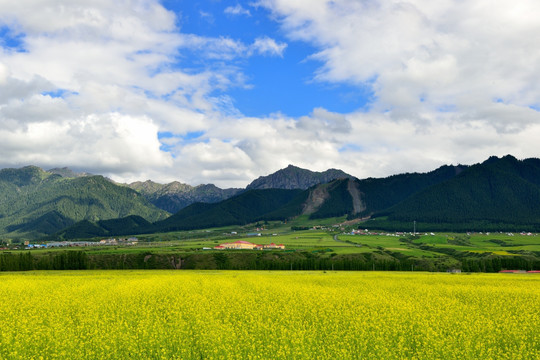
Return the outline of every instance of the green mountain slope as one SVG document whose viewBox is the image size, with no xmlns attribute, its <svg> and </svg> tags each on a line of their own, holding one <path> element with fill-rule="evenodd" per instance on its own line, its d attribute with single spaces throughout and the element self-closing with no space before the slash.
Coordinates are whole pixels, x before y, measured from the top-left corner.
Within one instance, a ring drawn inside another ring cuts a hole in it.
<svg viewBox="0 0 540 360">
<path fill-rule="evenodd" d="M 86 176 L 75 178 L 67 178 L 32 167 L 20 169 L 5 169 L 0 171 L 0 232 L 9 236 L 40 236 L 68 228 L 59 235 L 65 237 L 104 236 L 194 229 L 247 223 L 263 220 L 283 220 L 306 214 L 312 219 L 347 215 L 351 218 L 372 217 L 370 221 L 363 223 L 363 227 L 403 230 L 410 228 L 413 221 L 429 229 L 463 231 L 540 229 L 540 159 L 518 160 L 511 156 L 501 158 L 493 157 L 480 164 L 469 166 L 444 166 L 431 172 L 396 175 L 380 179 L 358 179 L 347 177 L 312 186 L 306 190 L 270 189 L 247 190 L 225 200 L 212 203 L 193 203 L 167 218 L 167 214 L 150 204 L 142 195 L 173 193 L 183 187 L 181 183 L 162 185 L 150 182 L 138 183 L 137 190 L 115 184 L 99 176 Z M 219 188 L 207 186 L 209 193 Z M 299 183 L 294 179 L 287 184 Z"/>
<path fill-rule="evenodd" d="M 191 205 L 168 218 L 155 224 L 156 230 L 163 231 L 183 230 L 201 228 L 205 228 L 237 224 L 244 224 L 265 218 L 265 214 L 272 212 L 286 205 L 302 192 L 302 190 L 265 189 L 263 190 L 253 190 L 247 191 L 239 195 L 215 204 L 204 204 L 198 203 Z"/>
<path fill-rule="evenodd" d="M 205 204 L 199 203 L 188 206 L 169 218 L 155 224 L 153 231 L 165 231 L 182 230 L 240 224 L 244 224 L 261 220 L 286 220 L 306 213 L 313 219 L 335 217 L 346 215 L 353 217 L 367 213 L 371 213 L 388 203 L 394 205 L 403 198 L 422 190 L 431 185 L 455 176 L 457 170 L 452 167 L 446 167 L 426 174 L 407 174 L 375 181 L 371 179 L 363 181 L 352 178 L 341 178 L 325 184 L 316 185 L 306 190 L 268 189 L 249 190 L 239 195 L 215 204 Z"/>
<path fill-rule="evenodd" d="M 142 217 L 134 215 L 131 215 L 127 217 L 117 219 L 101 220 L 94 222 L 87 220 L 80 221 L 71 226 L 66 228 L 55 234 L 54 238 L 58 238 L 67 240 L 71 239 L 99 237 L 109 237 L 132 234 L 139 234 L 149 232 L 152 228 L 152 224 Z"/>
<path fill-rule="evenodd" d="M 301 215 L 308 215 L 312 219 L 345 216 L 357 217 L 374 212 L 387 204 L 394 205 L 402 199 L 431 185 L 455 176 L 458 171 L 453 167 L 444 167 L 426 174 L 407 174 L 381 179 L 360 180 L 352 178 L 342 178 L 326 183 L 313 186 L 307 190 L 269 189 L 248 190 L 238 195 L 217 203 L 195 203 L 184 208 L 167 219 L 155 223 L 151 226 L 136 228 L 142 233 L 197 229 L 230 225 L 240 225 L 261 220 L 286 220 Z M 104 236 L 111 233 L 98 222 L 84 222 L 70 227 L 68 235 L 72 237 L 81 237 L 85 234 L 95 234 L 92 236 Z M 114 235 L 124 235 L 136 233 L 128 226 L 123 233 Z M 152 183 L 145 186 L 154 186 Z"/>
<path fill-rule="evenodd" d="M 520 161 L 511 156 L 500 158 L 493 157 L 482 163 L 474 165 L 465 170 L 455 177 L 425 190 L 384 211 L 377 213 L 378 217 L 385 217 L 387 222 L 399 223 L 416 221 L 429 224 L 434 227 L 463 231 L 474 230 L 522 230 L 523 226 L 537 229 L 540 222 L 540 159 L 528 159 Z"/>
<path fill-rule="evenodd" d="M 314 188 L 312 194 L 318 190 L 324 190 L 324 201 L 311 213 L 310 218 L 322 218 L 337 217 L 350 214 L 350 215 L 354 215 L 353 197 L 350 191 L 350 184 L 356 184 L 357 180 L 347 179 L 343 179 L 339 180 L 336 180 L 328 184 L 324 184 Z"/>
<path fill-rule="evenodd" d="M 415 194 L 428 188 L 454 178 L 467 168 L 467 166 L 459 165 L 457 166 L 443 166 L 433 171 L 426 173 L 408 173 L 396 175 L 384 178 L 369 178 L 358 181 L 358 188 L 362 193 L 365 204 L 365 208 L 363 215 L 368 216 L 380 211 L 384 210 L 401 202 Z"/>
<path fill-rule="evenodd" d="M 141 216 L 150 221 L 155 221 L 165 218 L 168 214 L 152 205 L 141 195 L 135 191 L 126 187 L 116 185 L 100 176 L 87 176 L 75 178 L 66 178 L 56 174 L 52 174 L 36 167 L 27 167 L 19 169 L 6 169 L 0 170 L 0 233 L 7 237 L 18 237 L 29 238 L 42 236 L 54 233 L 77 221 L 86 220 L 98 221 L 104 219 L 111 219 L 133 215 Z"/>
</svg>

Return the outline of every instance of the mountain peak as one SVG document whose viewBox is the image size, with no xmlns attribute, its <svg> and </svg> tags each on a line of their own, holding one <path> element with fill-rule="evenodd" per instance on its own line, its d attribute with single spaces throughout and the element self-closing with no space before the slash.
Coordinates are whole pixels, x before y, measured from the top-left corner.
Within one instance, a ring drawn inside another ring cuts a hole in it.
<svg viewBox="0 0 540 360">
<path fill-rule="evenodd" d="M 261 176 L 255 180 L 246 187 L 247 190 L 254 189 L 266 189 L 270 188 L 279 189 L 306 189 L 317 184 L 326 183 L 339 178 L 352 178 L 354 177 L 338 169 L 330 169 L 323 172 L 316 172 L 300 168 L 290 164 L 286 168 L 278 170 L 274 173 L 267 176 Z"/>
</svg>

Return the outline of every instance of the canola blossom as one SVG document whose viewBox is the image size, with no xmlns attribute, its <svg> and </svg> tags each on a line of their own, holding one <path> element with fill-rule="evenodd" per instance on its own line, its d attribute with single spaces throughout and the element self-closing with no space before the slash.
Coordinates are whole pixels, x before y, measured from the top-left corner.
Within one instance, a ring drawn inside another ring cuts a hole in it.
<svg viewBox="0 0 540 360">
<path fill-rule="evenodd" d="M 459 275 L 423 273 L 346 272 L 135 271 L 60 272 L 0 273 L 0 359 L 514 359 L 540 359 L 540 275 L 489 274 Z"/>
</svg>

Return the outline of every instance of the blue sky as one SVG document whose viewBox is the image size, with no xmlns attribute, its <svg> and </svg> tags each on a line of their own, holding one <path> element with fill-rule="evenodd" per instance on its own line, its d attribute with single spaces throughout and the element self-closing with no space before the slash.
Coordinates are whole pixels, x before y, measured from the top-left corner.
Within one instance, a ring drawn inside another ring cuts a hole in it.
<svg viewBox="0 0 540 360">
<path fill-rule="evenodd" d="M 540 130 L 540 21 L 540 4 L 533 0 L 520 0 L 520 6 L 501 0 L 438 1 L 416 0 L 361 1 L 345 0 L 161 1 L 157 0 L 79 1 L 32 0 L 0 2 L 0 168 L 33 165 L 49 168 L 65 166 L 110 177 L 118 181 L 152 180 L 160 182 L 179 181 L 195 185 L 210 182 L 222 187 L 244 186 L 256 178 L 292 164 L 317 171 L 339 168 L 360 178 L 389 176 L 397 173 L 432 170 L 444 164 L 473 164 L 491 156 L 511 154 L 519 158 L 538 157 Z"/>
<path fill-rule="evenodd" d="M 279 22 L 274 20 L 267 8 L 250 6 L 243 7 L 240 2 L 214 1 L 162 1 L 164 6 L 178 15 L 178 25 L 182 31 L 207 37 L 225 37 L 239 40 L 248 44 L 261 37 L 269 37 L 286 46 L 282 54 L 278 56 L 258 56 L 247 59 L 238 59 L 231 64 L 240 68 L 246 78 L 246 84 L 217 94 L 231 97 L 234 107 L 245 116 L 264 116 L 278 111 L 295 117 L 307 114 L 317 107 L 322 107 L 331 111 L 342 112 L 351 112 L 368 105 L 372 93 L 368 87 L 361 87 L 344 82 L 330 83 L 316 81 L 313 76 L 322 63 L 310 57 L 317 49 L 307 43 L 299 41 L 290 41 L 284 31 L 280 29 Z M 185 54 L 179 58 L 179 66 L 192 68 L 196 71 L 209 66 L 220 66 L 220 59 L 202 59 L 194 54 Z"/>
</svg>

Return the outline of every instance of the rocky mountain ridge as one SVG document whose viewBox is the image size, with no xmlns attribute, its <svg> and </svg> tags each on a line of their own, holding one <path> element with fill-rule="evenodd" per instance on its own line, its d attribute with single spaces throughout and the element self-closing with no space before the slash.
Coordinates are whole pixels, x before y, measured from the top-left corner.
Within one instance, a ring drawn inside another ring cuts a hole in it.
<svg viewBox="0 0 540 360">
<path fill-rule="evenodd" d="M 261 189 L 300 189 L 304 190 L 318 184 L 327 183 L 334 180 L 342 178 L 355 178 L 339 169 L 331 169 L 321 172 L 316 172 L 300 168 L 289 164 L 286 168 L 277 171 L 269 175 L 260 177 L 255 180 L 246 187 L 246 190 Z"/>
</svg>

